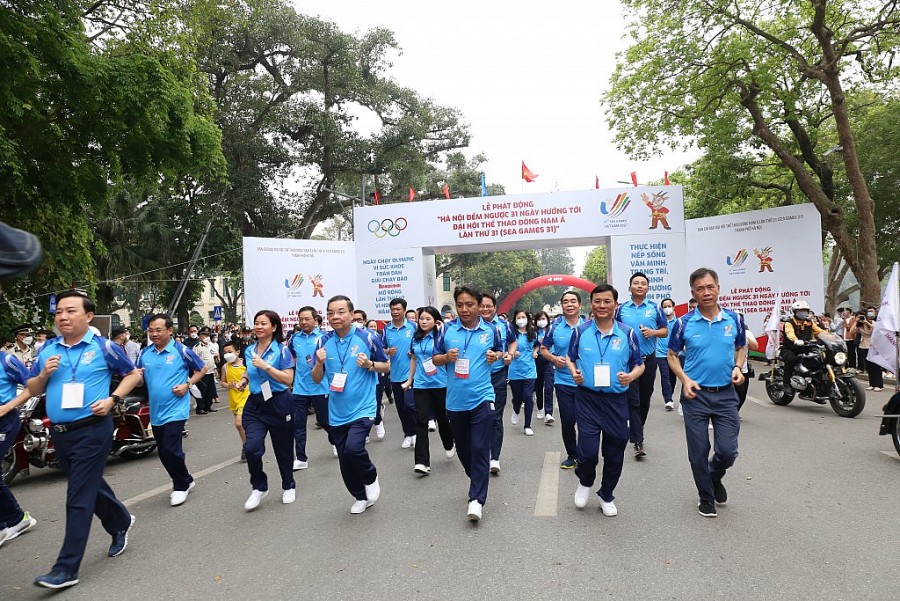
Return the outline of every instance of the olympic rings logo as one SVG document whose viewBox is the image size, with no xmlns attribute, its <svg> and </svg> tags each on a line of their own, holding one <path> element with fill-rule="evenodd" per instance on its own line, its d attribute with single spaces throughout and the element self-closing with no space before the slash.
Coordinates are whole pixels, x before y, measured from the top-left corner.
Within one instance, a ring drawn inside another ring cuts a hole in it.
<svg viewBox="0 0 900 601">
<path fill-rule="evenodd" d="M 407 228 L 408 224 L 406 218 L 400 217 L 396 219 L 371 220 L 368 224 L 368 231 L 374 234 L 376 238 L 382 238 L 386 236 L 397 237 L 401 232 Z"/>
</svg>

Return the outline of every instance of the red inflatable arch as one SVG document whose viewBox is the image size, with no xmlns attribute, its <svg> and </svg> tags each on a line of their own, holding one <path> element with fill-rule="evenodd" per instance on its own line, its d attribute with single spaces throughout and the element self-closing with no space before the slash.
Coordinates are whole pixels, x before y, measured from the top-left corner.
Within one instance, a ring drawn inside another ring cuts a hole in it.
<svg viewBox="0 0 900 601">
<path fill-rule="evenodd" d="M 540 288 L 548 286 L 572 286 L 587 291 L 589 294 L 596 286 L 596 284 L 587 280 L 571 275 L 545 275 L 530 280 L 514 290 L 504 299 L 497 310 L 498 313 L 508 313 L 515 307 L 515 303 L 522 297 L 528 293 Z"/>
</svg>

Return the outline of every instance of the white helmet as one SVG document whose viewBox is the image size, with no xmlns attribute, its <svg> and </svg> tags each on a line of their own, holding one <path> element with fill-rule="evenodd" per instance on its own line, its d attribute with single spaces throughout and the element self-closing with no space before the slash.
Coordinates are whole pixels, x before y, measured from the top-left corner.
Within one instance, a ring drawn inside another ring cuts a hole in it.
<svg viewBox="0 0 900 601">
<path fill-rule="evenodd" d="M 791 306 L 791 311 L 805 310 L 809 311 L 811 309 L 807 301 L 799 300 L 794 302 Z"/>
</svg>

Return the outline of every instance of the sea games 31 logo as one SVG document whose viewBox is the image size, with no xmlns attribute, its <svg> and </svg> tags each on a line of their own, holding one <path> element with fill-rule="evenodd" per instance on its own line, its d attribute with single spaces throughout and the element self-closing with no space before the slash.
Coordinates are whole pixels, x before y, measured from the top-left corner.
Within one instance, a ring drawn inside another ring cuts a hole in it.
<svg viewBox="0 0 900 601">
<path fill-rule="evenodd" d="M 286 278 L 284 281 L 284 288 L 291 290 L 298 290 L 304 281 L 304 277 L 300 274 L 296 274 L 291 278 Z"/>
<path fill-rule="evenodd" d="M 600 212 L 602 216 L 606 217 L 606 225 L 608 229 L 619 229 L 628 227 L 628 220 L 620 217 L 630 205 L 631 201 L 627 193 L 624 192 L 619 194 L 612 201 L 601 201 L 600 206 Z"/>
<path fill-rule="evenodd" d="M 742 267 L 749 255 L 747 249 L 741 248 L 733 255 L 726 256 L 726 263 L 729 268 L 729 273 L 732 275 L 738 275 L 746 273 L 746 268 Z"/>
</svg>

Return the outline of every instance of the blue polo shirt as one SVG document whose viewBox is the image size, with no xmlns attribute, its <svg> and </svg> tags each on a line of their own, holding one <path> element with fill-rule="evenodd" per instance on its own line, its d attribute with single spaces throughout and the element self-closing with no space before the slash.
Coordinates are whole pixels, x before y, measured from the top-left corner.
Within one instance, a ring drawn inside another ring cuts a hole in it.
<svg viewBox="0 0 900 601">
<path fill-rule="evenodd" d="M 500 334 L 502 345 L 501 351 L 506 352 L 509 348 L 509 342 L 516 336 L 510 323 L 496 315 L 495 315 L 494 319 L 486 323 L 493 324 Z M 491 372 L 497 372 L 507 367 L 502 359 L 491 365 Z"/>
<path fill-rule="evenodd" d="M 138 358 L 137 367 L 144 368 L 144 378 L 148 393 L 151 425 L 156 426 L 175 421 L 187 420 L 190 412 L 190 395 L 186 394 L 180 397 L 174 394 L 171 388 L 186 383 L 189 379 L 190 371 L 201 371 L 205 365 L 204 361 L 190 349 L 170 338 L 168 344 L 160 351 L 152 344 L 142 350 Z"/>
<path fill-rule="evenodd" d="M 329 395 L 329 384 L 324 380 L 317 385 L 311 378 L 311 369 L 315 362 L 315 352 L 318 347 L 319 338 L 323 337 L 323 333 L 318 327 L 308 334 L 302 331 L 294 333 L 290 341 L 290 347 L 296 359 L 296 363 L 292 394 L 297 395 L 310 396 Z"/>
<path fill-rule="evenodd" d="M 46 391 L 46 404 L 47 414 L 51 422 L 55 424 L 69 423 L 92 415 L 90 405 L 99 400 L 106 400 L 110 395 L 110 389 L 113 372 L 123 377 L 136 369 L 120 346 L 88 330 L 84 337 L 74 345 L 67 346 L 61 336 L 47 341 L 41 349 L 36 360 L 32 365 L 29 377 L 37 377 L 50 357 L 60 355 L 59 368 L 49 376 Z M 63 383 L 72 381 L 84 383 L 83 407 L 62 409 Z"/>
<path fill-rule="evenodd" d="M 671 336 L 674 325 L 678 318 L 674 317 L 667 321 L 668 335 L 662 338 L 656 338 L 656 358 L 663 358 L 667 357 L 668 343 Z"/>
<path fill-rule="evenodd" d="M 731 382 L 736 350 L 746 345 L 745 331 L 739 316 L 731 310 L 720 308 L 714 320 L 708 320 L 696 309 L 677 320 L 669 342 L 669 349 L 675 352 L 685 351 L 684 371 L 689 377 L 703 387 L 713 387 L 726 386 Z"/>
<path fill-rule="evenodd" d="M 261 386 L 263 381 L 268 381 L 273 393 L 285 391 L 289 387 L 271 377 L 265 372 L 252 365 L 252 358 L 258 355 L 258 342 L 254 342 L 245 351 L 245 362 L 249 384 L 249 390 L 251 394 L 262 394 Z M 277 370 L 291 369 L 295 367 L 295 361 L 286 345 L 278 342 L 273 339 L 268 347 L 263 350 L 262 359 Z"/>
<path fill-rule="evenodd" d="M 0 369 L 0 405 L 3 405 L 13 400 L 18 394 L 18 385 L 26 386 L 28 378 L 28 370 L 25 366 L 18 358 L 11 354 L 0 351 L 0 363 L 2 363 L 2 369 Z"/>
<path fill-rule="evenodd" d="M 434 354 L 445 354 L 451 349 L 458 348 L 459 358 L 469 358 L 469 378 L 459 378 L 455 377 L 455 362 L 448 362 L 446 366 L 447 372 L 447 386 L 446 409 L 452 411 L 468 411 L 474 409 L 485 401 L 494 402 L 495 395 L 491 380 L 491 368 L 487 361 L 486 354 L 489 350 L 502 351 L 504 347 L 499 328 L 479 317 L 477 324 L 471 329 L 465 328 L 458 319 L 449 322 L 442 328 L 434 347 Z"/>
<path fill-rule="evenodd" d="M 434 354 L 434 347 L 437 337 L 437 330 L 431 330 L 433 331 L 419 340 L 413 339 L 411 346 L 412 351 L 416 358 L 416 367 L 414 376 L 413 387 L 417 389 L 424 389 L 445 388 L 447 385 L 447 375 L 446 366 L 435 366 L 437 372 L 430 376 L 425 373 L 424 364 L 425 360 L 432 359 Z"/>
<path fill-rule="evenodd" d="M 323 381 L 329 388 L 329 425 L 334 426 L 341 426 L 360 419 L 376 417 L 376 403 L 375 392 L 377 381 L 376 372 L 357 366 L 357 355 L 363 352 L 373 361 L 384 362 L 389 361 L 380 339 L 376 334 L 366 329 L 358 329 L 353 327 L 343 339 L 333 331 L 326 333 L 318 339 L 318 348 L 326 349 L 326 357 L 323 367 Z M 342 391 L 331 390 L 330 386 L 335 374 L 346 373 L 347 378 Z M 409 374 L 409 361 L 407 356 L 407 379 Z"/>
<path fill-rule="evenodd" d="M 659 329 L 667 326 L 667 319 L 657 303 L 645 299 L 640 305 L 636 305 L 633 300 L 629 299 L 618 307 L 615 318 L 633 329 L 638 339 L 642 355 L 646 356 L 655 354 L 656 348 L 656 337 L 645 338 L 640 331 L 641 325 L 651 329 Z"/>
<path fill-rule="evenodd" d="M 578 324 L 574 327 L 568 324 L 564 316 L 558 316 L 550 325 L 541 344 L 542 347 L 546 349 L 552 354 L 558 356 L 566 356 L 568 352 L 569 346 L 574 330 L 585 321 L 580 315 L 578 318 Z M 575 387 L 576 385 L 571 375 L 565 367 L 555 369 L 554 384 Z"/>
<path fill-rule="evenodd" d="M 399 328 L 393 325 L 393 322 L 387 324 L 384 328 L 381 341 L 384 349 L 396 347 L 396 354 L 390 357 L 391 368 L 390 375 L 391 382 L 404 382 L 408 379 L 410 372 L 410 364 L 409 355 L 411 342 L 417 326 L 409 320 L 404 320 L 404 324 Z"/>
<path fill-rule="evenodd" d="M 528 340 L 527 333 L 523 333 L 516 330 L 515 335 L 519 356 L 511 361 L 509 368 L 508 376 L 510 380 L 524 380 L 537 378 L 537 373 L 533 351 L 540 346 L 540 340 L 536 333 L 533 340 Z"/>
<path fill-rule="evenodd" d="M 572 335 L 568 352 L 569 359 L 574 362 L 584 377 L 583 387 L 600 392 L 619 394 L 627 391 L 630 386 L 620 384 L 617 377 L 618 372 L 630 372 L 634 367 L 643 363 L 641 352 L 635 332 L 626 325 L 614 320 L 612 332 L 606 334 L 600 333 L 595 321 L 591 320 L 578 326 Z M 610 368 L 610 386 L 596 386 L 594 378 L 594 367 L 598 364 L 608 364 Z"/>
</svg>

